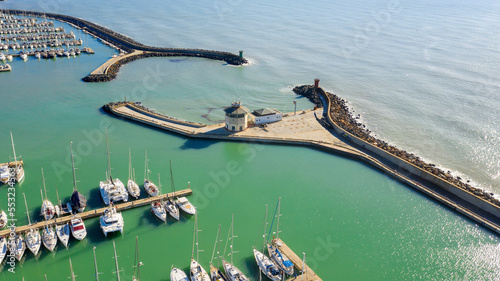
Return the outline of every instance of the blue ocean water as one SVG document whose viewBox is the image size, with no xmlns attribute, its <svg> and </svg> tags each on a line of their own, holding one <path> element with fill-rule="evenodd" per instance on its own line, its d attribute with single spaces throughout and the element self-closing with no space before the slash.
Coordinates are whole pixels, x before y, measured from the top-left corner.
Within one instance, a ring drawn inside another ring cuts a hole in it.
<svg viewBox="0 0 500 281">
<path fill-rule="evenodd" d="M 0 4 L 0 8 L 15 8 L 67 14 L 96 22 L 149 45 L 211 49 L 235 52 L 242 50 L 251 63 L 241 68 L 203 59 L 144 59 L 123 66 L 116 80 L 102 84 L 87 84 L 79 80 L 117 52 L 86 36 L 82 36 L 97 55 L 53 61 L 14 60 L 12 73 L 0 75 L 0 93 L 5 121 L 9 124 L 0 139 L 2 160 L 11 155 L 8 129 L 13 131 L 17 147 L 27 164 L 27 179 L 19 191 L 27 192 L 30 209 L 39 210 L 40 166 L 45 168 L 51 198 L 55 201 L 54 184 L 66 198 L 71 190 L 68 142 L 75 141 L 80 190 L 89 196 L 91 208 L 101 206 L 96 188 L 106 169 L 105 143 L 102 138 L 104 125 L 109 127 L 114 174 L 124 180 L 128 162 L 128 148 L 132 147 L 134 165 L 141 179 L 144 148 L 152 152 L 150 165 L 155 173 L 161 173 L 165 191 L 169 189 L 166 159 L 174 159 L 177 188 L 185 187 L 189 180 L 194 191 L 193 200 L 204 209 L 200 213 L 204 266 L 208 262 L 218 223 L 228 226 L 231 212 L 235 212 L 238 234 L 236 263 L 256 281 L 258 275 L 249 250 L 260 234 L 265 204 L 273 205 L 279 195 L 283 196 L 283 237 L 299 252 L 307 252 L 311 264 L 324 280 L 372 280 L 439 279 L 498 280 L 498 237 L 380 173 L 356 162 L 303 148 L 252 145 L 189 140 L 112 118 L 97 109 L 105 103 L 125 99 L 139 101 L 156 110 L 183 119 L 206 123 L 216 123 L 224 117 L 220 109 L 238 97 L 250 108 L 273 107 L 283 111 L 293 111 L 293 100 L 297 100 L 299 109 L 312 108 L 311 104 L 290 92 L 293 85 L 312 84 L 313 78 L 320 78 L 322 87 L 343 97 L 374 134 L 484 188 L 500 194 L 499 69 L 499 3 L 494 1 L 465 2 L 456 0 L 442 1 L 316 1 L 276 2 L 231 0 L 199 1 L 103 1 L 30 0 L 19 2 L 9 0 Z M 112 238 L 117 244 L 121 264 L 130 276 L 133 260 L 135 235 L 139 235 L 145 264 L 144 275 L 152 280 L 165 280 L 172 263 L 186 269 L 191 247 L 192 219 L 186 218 L 178 224 L 162 225 L 153 220 L 148 209 L 125 211 L 126 234 Z M 98 246 L 98 261 L 106 279 L 115 279 L 112 245 L 101 236 L 96 219 L 87 225 L 93 234 L 83 243 L 73 242 L 69 250 L 60 249 L 54 254 L 45 253 L 36 261 L 31 255 L 17 270 L 28 280 L 40 280 L 45 273 L 54 280 L 65 280 L 69 273 L 68 256 L 73 259 L 75 269 L 82 280 L 93 280 L 92 246 Z M 230 160 L 239 163 L 242 172 L 215 194 L 208 189 Z M 21 275 L 10 275 L 3 266 L 2 280 L 21 280 Z M 27 222 L 24 208 L 17 210 L 21 222 Z M 1 198 L 5 198 L 6 190 L 0 187 Z M 160 236 L 169 238 L 157 243 Z"/>
</svg>

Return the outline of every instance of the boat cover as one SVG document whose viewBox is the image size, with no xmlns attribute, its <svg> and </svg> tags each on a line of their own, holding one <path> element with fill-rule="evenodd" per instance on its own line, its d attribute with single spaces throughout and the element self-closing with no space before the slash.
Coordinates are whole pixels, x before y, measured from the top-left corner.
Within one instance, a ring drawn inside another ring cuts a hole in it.
<svg viewBox="0 0 500 281">
<path fill-rule="evenodd" d="M 85 207 L 87 204 L 87 200 L 85 196 L 77 191 L 74 191 L 71 197 L 71 202 L 76 208 L 77 209 Z"/>
</svg>

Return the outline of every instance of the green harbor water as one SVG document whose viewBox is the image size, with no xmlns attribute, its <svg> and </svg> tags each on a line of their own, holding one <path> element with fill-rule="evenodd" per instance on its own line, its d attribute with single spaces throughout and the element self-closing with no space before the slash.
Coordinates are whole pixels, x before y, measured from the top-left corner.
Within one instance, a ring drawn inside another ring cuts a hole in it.
<svg viewBox="0 0 500 281">
<path fill-rule="evenodd" d="M 11 154 L 9 131 L 13 133 L 17 152 L 25 162 L 26 180 L 16 187 L 16 215 L 18 226 L 28 223 L 21 193 L 26 194 L 32 220 L 40 220 L 42 178 L 40 168 L 44 169 L 49 200 L 56 201 L 56 185 L 62 201 L 67 201 L 72 191 L 72 179 L 69 143 L 73 142 L 79 191 L 87 196 L 90 210 L 102 206 L 97 184 L 106 177 L 106 145 L 104 131 L 108 130 L 113 176 L 127 181 L 128 149 L 131 149 L 137 181 L 142 182 L 144 175 L 144 151 L 148 150 L 151 178 L 156 182 L 160 172 L 163 193 L 170 191 L 169 159 L 172 163 L 176 190 L 191 187 L 194 194 L 188 197 L 199 210 L 200 246 L 200 263 L 208 269 L 218 225 L 222 225 L 224 244 L 233 213 L 235 221 L 234 263 L 253 280 L 259 280 L 257 267 L 252 254 L 252 246 L 262 247 L 263 221 L 267 203 L 272 217 L 278 198 L 282 196 L 280 236 L 299 256 L 306 252 L 306 261 L 323 280 L 499 280 L 500 250 L 498 236 L 370 167 L 350 159 L 306 148 L 189 139 L 115 118 L 99 110 L 102 105 L 127 98 L 169 115 L 196 122 L 213 123 L 223 119 L 221 107 L 228 105 L 232 99 L 241 98 L 245 105 L 253 109 L 269 106 L 284 111 L 293 111 L 293 99 L 298 99 L 299 109 L 312 108 L 312 104 L 295 96 L 289 89 L 292 85 L 259 77 L 259 66 L 229 67 L 220 62 L 201 59 L 145 59 L 123 66 L 117 80 L 100 84 L 85 84 L 80 79 L 117 52 L 84 35 L 85 43 L 97 53 L 68 59 L 13 61 L 13 72 L 0 75 L 3 129 L 0 133 L 0 162 L 7 162 Z M 45 273 L 48 280 L 66 280 L 70 276 L 69 257 L 78 280 L 94 280 L 93 246 L 96 251 L 101 280 L 116 280 L 112 240 L 116 243 L 121 280 L 132 280 L 136 235 L 139 239 L 142 280 L 169 280 L 170 267 L 174 264 L 187 272 L 191 254 L 194 218 L 183 214 L 179 222 L 162 223 L 152 215 L 149 206 L 123 211 L 125 223 L 124 233 L 103 237 L 97 218 L 86 221 L 88 236 L 84 241 L 71 240 L 69 249 L 60 246 L 51 254 L 43 248 L 41 256 L 36 258 L 27 251 L 22 262 L 15 265 L 15 273 L 8 272 L 9 265 L 5 264 L 0 272 L 0 280 L 42 280 Z M 6 210 L 8 188 L 0 188 L 0 205 Z"/>
</svg>

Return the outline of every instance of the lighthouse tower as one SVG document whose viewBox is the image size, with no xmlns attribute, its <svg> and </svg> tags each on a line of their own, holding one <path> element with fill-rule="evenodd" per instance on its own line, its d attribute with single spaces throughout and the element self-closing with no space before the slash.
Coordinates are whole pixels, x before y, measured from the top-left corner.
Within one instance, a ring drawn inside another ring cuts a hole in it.
<svg viewBox="0 0 500 281">
<path fill-rule="evenodd" d="M 224 109 L 225 113 L 225 127 L 228 131 L 237 132 L 247 129 L 248 125 L 248 115 L 250 110 L 242 105 L 240 101 L 232 102 L 231 106 Z"/>
</svg>

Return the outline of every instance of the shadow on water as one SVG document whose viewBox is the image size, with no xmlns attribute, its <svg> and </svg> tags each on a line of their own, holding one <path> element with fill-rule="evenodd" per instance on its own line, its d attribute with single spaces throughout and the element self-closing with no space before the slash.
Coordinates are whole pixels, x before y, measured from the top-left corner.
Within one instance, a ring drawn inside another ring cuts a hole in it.
<svg viewBox="0 0 500 281">
<path fill-rule="evenodd" d="M 213 141 L 202 140 L 194 139 L 187 139 L 184 143 L 180 148 L 183 150 L 192 149 L 205 149 L 216 143 Z"/>
<path fill-rule="evenodd" d="M 247 269 L 251 276 L 246 276 L 249 277 L 250 279 L 254 279 L 250 277 L 258 277 L 259 272 L 260 272 L 257 264 L 256 263 L 255 259 L 253 256 L 253 252 L 252 255 L 247 257 L 244 259 L 244 263 Z M 264 277 L 263 279 L 267 279 L 264 274 L 263 278 Z M 258 278 L 257 279 L 258 281 Z"/>
<path fill-rule="evenodd" d="M 100 208 L 104 207 L 104 204 L 102 200 L 99 187 L 95 187 L 97 188 L 92 188 L 88 197 L 87 198 L 87 206 L 86 210 L 91 210 Z"/>
</svg>

